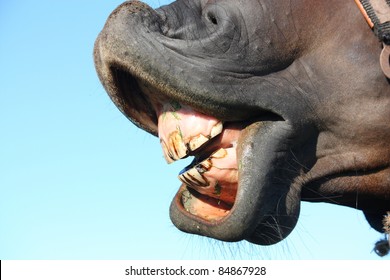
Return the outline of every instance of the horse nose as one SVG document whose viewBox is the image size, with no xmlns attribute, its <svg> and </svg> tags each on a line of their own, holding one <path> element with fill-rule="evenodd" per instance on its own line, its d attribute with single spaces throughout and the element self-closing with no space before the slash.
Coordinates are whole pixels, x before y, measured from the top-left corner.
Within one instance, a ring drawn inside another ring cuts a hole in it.
<svg viewBox="0 0 390 280">
<path fill-rule="evenodd" d="M 137 29 L 145 28 L 153 32 L 161 32 L 162 27 L 164 24 L 162 19 L 160 15 L 152 8 L 148 5 L 142 2 L 138 1 L 126 1 L 117 7 L 109 16 L 106 22 L 105 29 L 107 29 L 107 26 L 111 26 L 111 28 L 116 29 L 121 28 L 124 24 L 129 28 L 128 32 L 138 32 Z M 140 29 L 139 32 L 143 32 Z M 137 30 L 130 30 L 135 29 Z"/>
<path fill-rule="evenodd" d="M 139 40 L 154 33 L 159 34 L 163 33 L 164 22 L 159 14 L 153 9 L 145 3 L 138 1 L 126 1 L 120 5 L 111 13 L 106 21 L 105 25 L 95 42 L 94 51 L 94 57 L 98 70 L 100 69 L 103 64 L 116 64 L 121 65 L 123 61 L 125 61 L 128 53 L 127 49 L 135 44 L 137 40 Z"/>
</svg>

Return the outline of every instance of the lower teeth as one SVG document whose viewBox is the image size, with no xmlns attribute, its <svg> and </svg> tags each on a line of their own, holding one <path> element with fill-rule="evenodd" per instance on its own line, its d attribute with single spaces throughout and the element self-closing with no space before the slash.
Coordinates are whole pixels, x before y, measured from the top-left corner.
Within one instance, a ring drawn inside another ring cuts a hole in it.
<svg viewBox="0 0 390 280">
<path fill-rule="evenodd" d="M 235 157 L 235 148 L 223 149 L 225 148 L 220 148 L 209 157 L 198 163 L 195 162 L 180 172 L 179 177 L 180 180 L 189 187 L 205 195 L 219 199 L 223 197 L 227 197 L 228 202 L 233 202 L 237 185 L 238 177 L 238 172 Z"/>
</svg>

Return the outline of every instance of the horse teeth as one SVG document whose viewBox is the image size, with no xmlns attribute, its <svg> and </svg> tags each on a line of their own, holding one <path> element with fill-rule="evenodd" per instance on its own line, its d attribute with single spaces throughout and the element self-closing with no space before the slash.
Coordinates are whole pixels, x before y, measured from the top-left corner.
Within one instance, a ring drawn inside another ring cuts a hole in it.
<svg viewBox="0 0 390 280">
<path fill-rule="evenodd" d="M 174 131 L 170 133 L 168 139 L 168 144 L 163 140 L 161 140 L 165 158 L 168 163 L 172 163 L 174 161 L 188 157 L 189 153 L 198 149 L 211 139 L 215 137 L 221 133 L 223 129 L 223 126 L 221 122 L 219 122 L 210 130 L 210 135 L 206 136 L 200 133 L 199 135 L 190 138 L 184 136 L 182 131 L 178 128 Z"/>
<path fill-rule="evenodd" d="M 236 152 L 235 148 L 220 148 L 201 162 L 188 167 L 181 171 L 178 177 L 185 185 L 197 191 L 198 192 L 207 196 L 216 198 L 228 203 L 233 203 L 235 198 L 238 178 L 238 172 L 236 160 Z"/>
<path fill-rule="evenodd" d="M 220 159 L 225 157 L 226 155 L 227 157 L 227 153 L 226 149 L 221 148 L 219 149 L 211 155 L 211 159 L 212 158 Z"/>
<path fill-rule="evenodd" d="M 218 122 L 217 124 L 213 126 L 208 137 L 207 137 L 202 134 L 197 135 L 199 136 L 192 137 L 192 138 L 189 142 L 189 147 L 191 151 L 194 151 L 199 148 L 204 144 L 213 138 L 219 135 L 223 130 L 223 126 L 222 122 Z"/>
<path fill-rule="evenodd" d="M 198 134 L 200 135 L 194 137 L 190 140 L 189 145 L 191 151 L 194 151 L 200 147 L 210 139 L 206 137 L 202 134 Z"/>
<path fill-rule="evenodd" d="M 211 130 L 210 137 L 210 139 L 213 138 L 218 135 L 223 131 L 223 126 L 222 122 L 218 122 Z"/>
<path fill-rule="evenodd" d="M 180 131 L 176 130 L 177 131 L 172 132 L 169 138 L 169 145 L 168 145 L 171 152 L 173 154 L 174 160 L 177 160 L 183 158 L 187 156 L 189 152 L 183 140 L 183 137 Z"/>
<path fill-rule="evenodd" d="M 217 159 L 221 159 L 227 156 L 227 150 L 221 148 L 216 151 L 208 158 L 188 169 L 180 173 L 179 178 L 182 182 L 192 187 L 206 187 L 210 185 L 206 172 L 210 171 L 213 166 L 213 160 Z"/>
<path fill-rule="evenodd" d="M 211 139 L 220 134 L 223 130 L 223 126 L 222 122 L 212 117 L 207 116 L 195 111 L 189 107 L 176 102 L 169 101 L 162 104 L 154 104 L 158 117 L 158 134 L 162 144 L 163 145 L 164 155 L 168 163 L 187 157 L 192 152 L 198 149 Z"/>
<path fill-rule="evenodd" d="M 192 167 L 183 173 L 182 172 L 179 176 L 180 181 L 181 181 L 185 184 L 192 187 L 205 187 L 209 185 L 209 183 L 207 179 L 202 175 L 196 167 Z"/>
</svg>

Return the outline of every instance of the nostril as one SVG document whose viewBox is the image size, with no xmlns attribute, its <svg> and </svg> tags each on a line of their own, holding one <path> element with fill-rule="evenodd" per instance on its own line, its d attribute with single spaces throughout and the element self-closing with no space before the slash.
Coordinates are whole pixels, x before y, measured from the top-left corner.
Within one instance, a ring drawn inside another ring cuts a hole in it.
<svg viewBox="0 0 390 280">
<path fill-rule="evenodd" d="M 215 25 L 219 24 L 218 23 L 217 19 L 215 15 L 213 13 L 209 12 L 207 15 L 207 19 L 212 23 Z"/>
</svg>

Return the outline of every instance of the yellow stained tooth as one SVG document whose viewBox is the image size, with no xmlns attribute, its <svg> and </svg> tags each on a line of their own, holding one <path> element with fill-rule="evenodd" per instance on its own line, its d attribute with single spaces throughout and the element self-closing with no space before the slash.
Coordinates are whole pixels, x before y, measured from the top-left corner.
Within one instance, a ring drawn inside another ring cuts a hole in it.
<svg viewBox="0 0 390 280">
<path fill-rule="evenodd" d="M 202 174 L 210 170 L 212 166 L 212 163 L 210 158 L 206 159 L 200 163 L 195 166 L 195 167 L 198 171 L 201 175 Z"/>
<path fill-rule="evenodd" d="M 194 137 L 190 140 L 189 145 L 191 151 L 194 151 L 200 147 L 209 140 L 209 139 L 202 134 L 198 134 L 200 135 Z"/>
<path fill-rule="evenodd" d="M 173 160 L 177 160 L 183 158 L 188 155 L 189 152 L 183 140 L 183 138 L 180 131 L 176 130 L 177 131 L 172 132 L 169 137 L 169 146 L 168 144 L 169 153 L 173 155 Z"/>
<path fill-rule="evenodd" d="M 198 171 L 195 167 L 193 167 L 191 168 L 185 172 L 179 175 L 179 179 L 184 183 L 192 187 L 205 187 L 209 185 L 209 184 L 206 178 L 201 174 Z"/>
<path fill-rule="evenodd" d="M 159 138 L 165 142 L 165 147 L 163 146 L 165 158 L 168 163 L 187 157 L 191 151 L 194 151 L 207 144 L 210 139 L 222 133 L 223 129 L 223 125 L 222 122 L 214 118 L 195 111 L 191 108 L 185 105 L 181 104 L 174 100 L 163 100 L 162 104 L 154 101 L 153 105 L 158 117 L 158 132 Z"/>
<path fill-rule="evenodd" d="M 227 155 L 227 151 L 223 148 L 221 148 L 219 149 L 210 156 L 210 158 L 219 158 L 217 159 L 223 158 Z"/>
<path fill-rule="evenodd" d="M 222 122 L 219 122 L 211 129 L 210 138 L 213 138 L 221 133 L 223 129 L 223 125 Z"/>
<path fill-rule="evenodd" d="M 200 163 L 187 170 L 187 171 L 179 175 L 179 179 L 184 183 L 192 187 L 206 187 L 210 185 L 210 183 L 204 173 L 208 172 L 213 166 L 212 159 L 219 159 L 224 158 L 227 154 L 227 150 L 221 148 L 215 152 L 208 158 L 204 160 Z M 214 178 L 212 180 L 214 183 Z"/>
</svg>

